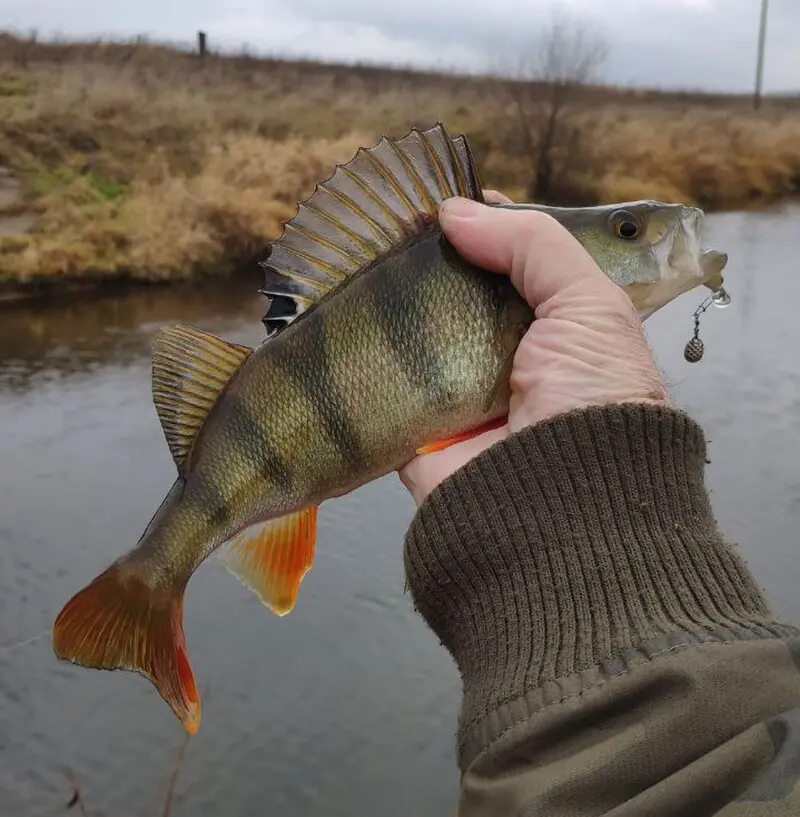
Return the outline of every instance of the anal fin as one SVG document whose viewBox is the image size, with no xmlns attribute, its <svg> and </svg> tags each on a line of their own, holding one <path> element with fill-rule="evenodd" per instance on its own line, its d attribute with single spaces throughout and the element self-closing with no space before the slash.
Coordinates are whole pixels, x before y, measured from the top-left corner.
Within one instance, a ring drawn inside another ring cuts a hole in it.
<svg viewBox="0 0 800 817">
<path fill-rule="evenodd" d="M 317 506 L 311 506 L 300 511 L 247 528 L 218 551 L 219 558 L 228 570 L 236 576 L 258 596 L 264 604 L 279 616 L 285 615 L 293 609 L 302 580 L 313 564 L 315 549 Z"/>
<path fill-rule="evenodd" d="M 429 443 L 417 449 L 416 454 L 421 455 L 428 454 L 443 450 L 455 444 L 477 436 L 488 431 L 500 428 L 507 423 L 507 417 L 502 417 L 482 425 L 466 432 L 461 433 L 449 438 Z"/>
</svg>

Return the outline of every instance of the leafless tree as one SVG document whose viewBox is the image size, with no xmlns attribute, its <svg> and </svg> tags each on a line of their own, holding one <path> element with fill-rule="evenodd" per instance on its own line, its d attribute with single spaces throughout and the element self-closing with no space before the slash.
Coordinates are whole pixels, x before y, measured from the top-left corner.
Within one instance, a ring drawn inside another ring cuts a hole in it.
<svg viewBox="0 0 800 817">
<path fill-rule="evenodd" d="M 576 168 L 581 159 L 581 150 L 586 147 L 581 130 L 571 119 L 582 89 L 599 78 L 600 70 L 610 51 L 606 39 L 588 24 L 574 18 L 562 15 L 555 19 L 512 56 L 505 56 L 498 64 L 501 86 L 512 108 L 521 148 L 530 163 L 531 178 L 526 194 L 535 201 L 547 202 L 552 199 L 564 174 Z"/>
</svg>

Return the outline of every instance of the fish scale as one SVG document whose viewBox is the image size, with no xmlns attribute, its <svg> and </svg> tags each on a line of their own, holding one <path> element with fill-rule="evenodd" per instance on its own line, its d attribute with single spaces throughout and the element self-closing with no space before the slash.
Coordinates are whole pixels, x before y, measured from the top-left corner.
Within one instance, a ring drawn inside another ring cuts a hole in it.
<svg viewBox="0 0 800 817">
<path fill-rule="evenodd" d="M 157 336 L 153 356 L 153 400 L 178 472 L 175 482 L 135 546 L 68 601 L 53 624 L 53 644 L 57 657 L 88 667 L 135 671 L 150 680 L 189 732 L 199 729 L 202 706 L 188 658 L 182 626 L 183 594 L 192 573 L 213 553 L 278 616 L 293 609 L 302 580 L 315 561 L 317 506 L 405 465 L 416 455 L 438 450 L 505 421 L 510 393 L 509 377 L 515 352 L 534 314 L 506 277 L 468 264 L 444 238 L 437 221 L 440 202 L 457 194 L 483 203 L 482 189 L 468 142 L 439 125 L 363 149 L 316 188 L 268 251 L 262 291 L 271 301 L 263 321 L 268 339 L 254 349 L 227 342 L 191 327 L 164 327 Z M 701 210 L 683 205 L 644 201 L 589 208 L 550 208 L 532 204 L 511 206 L 549 213 L 586 247 L 601 269 L 628 292 L 643 318 L 693 286 L 719 287 L 725 255 L 700 249 Z"/>
</svg>

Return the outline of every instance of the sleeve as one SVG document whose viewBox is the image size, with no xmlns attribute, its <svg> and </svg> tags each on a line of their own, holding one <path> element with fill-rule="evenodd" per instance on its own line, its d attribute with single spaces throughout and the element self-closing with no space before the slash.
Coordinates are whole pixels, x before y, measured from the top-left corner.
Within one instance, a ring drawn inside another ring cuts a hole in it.
<svg viewBox="0 0 800 817">
<path fill-rule="evenodd" d="M 405 567 L 414 605 L 457 663 L 464 684 L 456 751 L 461 774 L 459 817 L 490 817 L 546 814 L 550 817 L 705 815 L 772 817 L 800 813 L 800 628 L 775 617 L 739 555 L 720 537 L 704 483 L 706 444 L 701 428 L 684 413 L 665 405 L 624 404 L 576 410 L 530 427 L 493 446 L 438 486 L 418 510 L 405 539 Z"/>
</svg>

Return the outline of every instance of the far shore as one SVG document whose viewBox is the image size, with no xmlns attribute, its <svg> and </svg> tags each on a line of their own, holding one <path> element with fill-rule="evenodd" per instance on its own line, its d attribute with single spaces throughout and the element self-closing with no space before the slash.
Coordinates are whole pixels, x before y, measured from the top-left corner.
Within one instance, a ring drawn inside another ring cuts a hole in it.
<svg viewBox="0 0 800 817">
<path fill-rule="evenodd" d="M 529 200 L 536 165 L 505 82 L 492 78 L 260 59 L 244 56 L 198 58 L 191 54 L 148 43 L 35 43 L 0 34 L 0 302 L 59 292 L 239 276 L 252 269 L 256 257 L 318 183 L 362 147 L 442 120 L 451 132 L 468 135 L 485 187 L 500 189 L 516 200 Z M 547 203 L 577 206 L 648 198 L 699 205 L 707 211 L 755 209 L 800 197 L 800 96 L 766 100 L 757 112 L 746 97 L 582 86 L 562 114 L 563 142 L 553 142 Z M 548 104 L 548 88 L 530 85 L 531 113 Z"/>
</svg>

